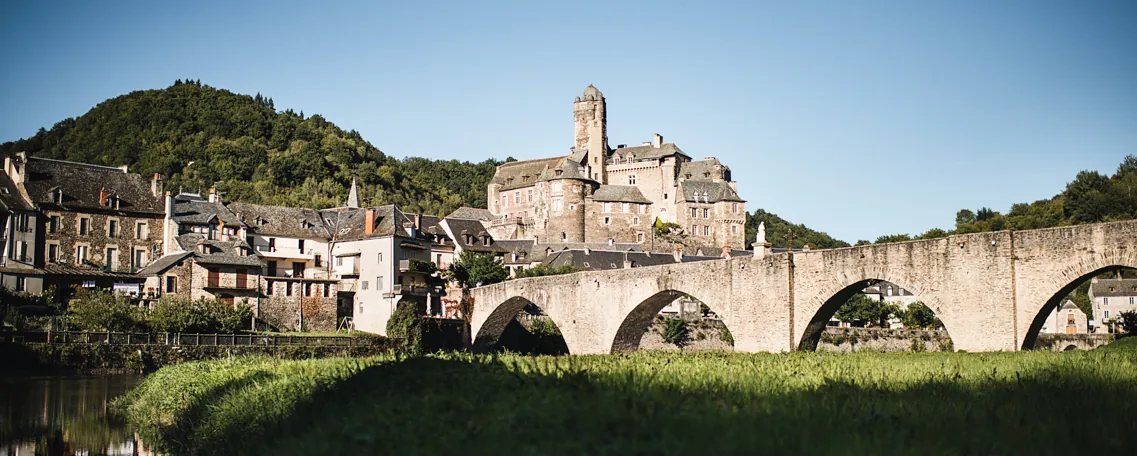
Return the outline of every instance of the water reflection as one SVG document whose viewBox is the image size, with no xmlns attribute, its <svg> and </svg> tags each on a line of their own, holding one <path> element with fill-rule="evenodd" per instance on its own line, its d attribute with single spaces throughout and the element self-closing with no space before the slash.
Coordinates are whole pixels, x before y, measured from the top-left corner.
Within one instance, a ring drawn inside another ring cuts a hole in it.
<svg viewBox="0 0 1137 456">
<path fill-rule="evenodd" d="M 68 376 L 0 378 L 0 456 L 63 455 L 152 455 L 124 421 L 113 416 L 108 416 L 108 403 L 134 386 L 141 380 L 141 376 L 119 375 L 115 376 Z"/>
</svg>

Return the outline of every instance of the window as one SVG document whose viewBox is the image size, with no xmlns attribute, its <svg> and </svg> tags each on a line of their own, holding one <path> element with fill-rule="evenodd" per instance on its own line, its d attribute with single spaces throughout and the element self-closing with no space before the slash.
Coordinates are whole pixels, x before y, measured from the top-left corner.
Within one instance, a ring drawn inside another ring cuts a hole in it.
<svg viewBox="0 0 1137 456">
<path fill-rule="evenodd" d="M 738 230 L 738 226 L 736 225 L 731 225 L 731 230 L 732 234 L 737 234 Z"/>
<path fill-rule="evenodd" d="M 271 296 L 274 294 L 275 286 L 275 282 L 270 280 L 266 282 L 266 286 L 265 293 L 267 296 Z"/>
<path fill-rule="evenodd" d="M 383 290 L 384 288 L 384 280 L 383 276 L 377 276 L 375 282 L 377 291 L 378 290 Z"/>
<path fill-rule="evenodd" d="M 275 252 L 275 244 L 276 239 L 274 238 L 269 238 L 268 241 L 268 248 L 269 252 Z"/>
<path fill-rule="evenodd" d="M 703 235 L 705 236 L 709 236 L 710 234 L 710 226 L 703 225 Z"/>
<path fill-rule="evenodd" d="M 144 222 L 136 222 L 135 239 L 144 240 L 148 238 L 148 224 Z"/>
<path fill-rule="evenodd" d="M 28 261 L 27 248 L 27 244 L 20 240 L 17 244 L 18 259 L 25 262 Z"/>
<path fill-rule="evenodd" d="M 501 207 L 503 208 L 507 207 L 508 197 L 506 194 L 502 194 L 501 197 Z"/>
<path fill-rule="evenodd" d="M 647 205 L 645 204 L 640 204 L 639 207 L 639 212 L 640 214 L 644 214 L 646 213 Z"/>
<path fill-rule="evenodd" d="M 137 269 L 144 267 L 147 263 L 147 254 L 146 250 L 142 249 L 135 249 L 133 253 L 132 260 L 132 268 Z"/>
<path fill-rule="evenodd" d="M 48 229 L 49 233 L 58 233 L 59 229 L 60 221 L 60 215 L 52 215 L 48 217 Z"/>
<path fill-rule="evenodd" d="M 666 194 L 663 194 L 663 200 L 667 200 L 668 198 L 668 194 L 664 193 Z"/>
<path fill-rule="evenodd" d="M 640 224 L 640 220 L 639 217 L 633 217 L 632 222 L 633 225 L 638 225 Z"/>
<path fill-rule="evenodd" d="M 1134 305 L 1135 303 L 1135 298 L 1133 297 L 1129 297 L 1128 300 L 1129 305 Z"/>
<path fill-rule="evenodd" d="M 557 198 L 553 200 L 553 209 L 557 211 L 563 210 L 562 209 L 562 200 L 559 198 Z"/>
<path fill-rule="evenodd" d="M 691 235 L 698 235 L 698 225 L 693 224 L 692 223 L 690 233 L 691 231 Z"/>
<path fill-rule="evenodd" d="M 59 245 L 57 244 L 47 244 L 47 257 L 48 261 L 53 262 L 58 261 Z"/>
<path fill-rule="evenodd" d="M 643 242 L 645 238 L 644 233 L 640 232 L 638 233 L 637 234 L 637 242 Z"/>
<path fill-rule="evenodd" d="M 553 192 L 561 192 L 562 190 L 562 183 L 560 182 L 554 182 L 551 187 Z"/>
<path fill-rule="evenodd" d="M 313 296 L 312 295 L 312 283 L 304 283 L 304 296 L 309 297 Z"/>
<path fill-rule="evenodd" d="M 611 203 L 607 202 L 606 201 L 603 205 L 603 211 L 607 213 L 610 212 L 612 212 L 612 208 Z"/>
<path fill-rule="evenodd" d="M 1110 298 L 1107 297 L 1103 298 L 1103 305 L 1109 305 L 1109 299 Z"/>
<path fill-rule="evenodd" d="M 22 232 L 30 232 L 29 215 L 25 213 L 21 213 L 16 217 L 17 223 L 17 231 Z"/>
<path fill-rule="evenodd" d="M 335 262 L 335 266 L 342 266 L 343 264 L 343 258 L 341 257 L 336 257 Z"/>
<path fill-rule="evenodd" d="M 277 261 L 271 260 L 266 262 L 267 274 L 269 276 L 273 276 L 273 277 L 277 276 Z"/>
<path fill-rule="evenodd" d="M 106 251 L 105 261 L 107 265 L 111 271 L 115 271 L 117 268 L 118 258 L 117 249 L 113 248 L 107 248 Z"/>
<path fill-rule="evenodd" d="M 691 208 L 691 218 L 693 218 L 693 219 L 698 217 L 698 209 L 696 208 Z"/>
<path fill-rule="evenodd" d="M 300 239 L 299 241 L 298 239 L 298 248 L 300 251 L 302 255 L 305 250 L 305 241 L 304 239 Z"/>
<path fill-rule="evenodd" d="M 705 219 L 709 219 L 709 208 L 703 208 L 703 218 Z"/>
<path fill-rule="evenodd" d="M 636 175 L 632 174 L 630 175 L 629 176 L 629 185 L 635 185 L 636 183 Z"/>
<path fill-rule="evenodd" d="M 90 228 L 90 217 L 79 217 L 79 225 L 78 227 L 79 235 L 88 235 Z"/>
<path fill-rule="evenodd" d="M 107 236 L 112 238 L 117 237 L 118 233 L 118 221 L 113 219 L 109 219 L 107 226 Z"/>
<path fill-rule="evenodd" d="M 382 252 L 379 252 L 377 255 L 378 262 L 382 263 L 383 259 L 383 255 Z"/>
<path fill-rule="evenodd" d="M 361 289 L 364 290 L 368 290 L 369 288 L 369 282 L 367 281 L 362 281 L 361 285 Z"/>
<path fill-rule="evenodd" d="M 330 293 L 331 285 L 330 283 L 324 283 L 323 286 L 323 297 L 328 298 L 326 297 L 330 297 Z"/>
<path fill-rule="evenodd" d="M 167 293 L 177 293 L 177 276 L 166 276 L 165 291 Z M 270 286 L 267 290 L 267 294 L 271 295 L 271 281 Z"/>
<path fill-rule="evenodd" d="M 567 233 L 563 232 L 562 233 L 562 241 L 568 240 L 567 239 Z"/>
<path fill-rule="evenodd" d="M 81 245 L 76 247 L 76 263 L 82 263 L 86 261 L 88 252 L 88 246 Z"/>
<path fill-rule="evenodd" d="M 738 203 L 732 203 L 732 213 L 737 214 L 738 212 Z"/>
<path fill-rule="evenodd" d="M 304 277 L 305 263 L 303 262 L 292 262 L 292 276 L 300 278 Z"/>
<path fill-rule="evenodd" d="M 603 219 L 603 223 L 606 225 L 610 224 L 610 217 L 604 217 Z"/>
<path fill-rule="evenodd" d="M 16 279 L 16 291 L 20 292 L 25 291 L 26 287 L 26 278 L 23 276 L 17 276 Z"/>
<path fill-rule="evenodd" d="M 322 267 L 322 257 L 320 254 L 316 254 L 315 256 L 314 254 L 314 266 L 317 267 Z"/>
<path fill-rule="evenodd" d="M 530 190 L 527 190 L 527 202 L 533 202 L 534 195 L 534 191 L 532 189 L 528 189 Z"/>
<path fill-rule="evenodd" d="M 521 200 L 521 195 L 520 191 L 515 191 L 514 194 L 514 203 L 516 204 L 520 204 Z"/>
<path fill-rule="evenodd" d="M 285 289 L 285 295 L 289 297 L 293 295 L 293 283 L 285 281 L 284 283 Z"/>
<path fill-rule="evenodd" d="M 622 211 L 623 213 L 627 213 L 630 212 L 630 204 L 628 203 L 622 203 Z"/>
<path fill-rule="evenodd" d="M 1103 312 L 1103 320 L 1106 320 L 1110 318 L 1110 314 L 1108 310 L 1107 310 Z"/>
</svg>

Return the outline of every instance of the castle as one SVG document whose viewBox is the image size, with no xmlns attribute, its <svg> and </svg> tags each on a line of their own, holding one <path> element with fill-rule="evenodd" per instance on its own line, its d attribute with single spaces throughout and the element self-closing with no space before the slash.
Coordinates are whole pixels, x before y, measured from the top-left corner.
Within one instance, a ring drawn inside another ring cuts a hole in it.
<svg viewBox="0 0 1137 456">
<path fill-rule="evenodd" d="M 685 246 L 710 251 L 724 247 L 744 249 L 746 211 L 728 167 L 714 157 L 696 161 L 672 143 L 664 143 L 661 135 L 655 134 L 653 140 L 637 146 L 618 145 L 614 150 L 608 146 L 606 100 L 598 89 L 590 84 L 574 102 L 574 144 L 569 155 L 542 159 L 511 162 L 499 166 L 488 186 L 487 207 L 493 217 L 489 229 L 495 239 L 527 239 L 540 243 L 635 243 L 647 245 L 652 239 L 654 221 L 677 224 Z"/>
</svg>

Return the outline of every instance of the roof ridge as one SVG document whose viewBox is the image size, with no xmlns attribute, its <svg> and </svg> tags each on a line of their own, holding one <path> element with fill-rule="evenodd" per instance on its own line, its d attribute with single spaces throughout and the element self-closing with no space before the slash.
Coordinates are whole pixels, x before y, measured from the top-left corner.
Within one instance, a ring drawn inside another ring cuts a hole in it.
<svg viewBox="0 0 1137 456">
<path fill-rule="evenodd" d="M 47 161 L 76 167 L 91 168 L 98 170 L 106 170 L 120 172 L 124 174 L 132 174 L 120 167 L 115 167 L 85 163 L 38 157 L 28 156 L 27 159 L 32 160 Z"/>
</svg>

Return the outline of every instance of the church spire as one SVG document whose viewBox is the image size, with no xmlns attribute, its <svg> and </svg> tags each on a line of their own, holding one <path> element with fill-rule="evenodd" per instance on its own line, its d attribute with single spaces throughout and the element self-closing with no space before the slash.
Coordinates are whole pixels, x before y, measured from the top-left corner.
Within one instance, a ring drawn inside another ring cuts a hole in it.
<svg viewBox="0 0 1137 456">
<path fill-rule="evenodd" d="M 353 178 L 352 183 L 347 200 L 346 206 L 349 208 L 359 208 L 360 204 L 356 182 L 355 178 Z"/>
</svg>

